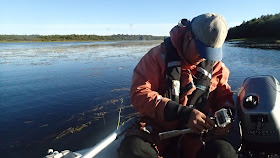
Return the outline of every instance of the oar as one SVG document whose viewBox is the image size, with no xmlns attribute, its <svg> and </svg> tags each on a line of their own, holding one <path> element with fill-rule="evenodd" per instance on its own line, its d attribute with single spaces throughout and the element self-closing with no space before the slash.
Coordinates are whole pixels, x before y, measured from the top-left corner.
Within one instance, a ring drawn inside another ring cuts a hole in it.
<svg viewBox="0 0 280 158">
<path fill-rule="evenodd" d="M 131 118 L 133 119 L 128 120 L 125 124 L 121 126 L 116 130 L 92 148 L 81 157 L 83 158 L 91 158 L 98 154 L 100 152 L 114 141 L 120 136 L 129 128 L 136 122 L 136 118 Z"/>
</svg>

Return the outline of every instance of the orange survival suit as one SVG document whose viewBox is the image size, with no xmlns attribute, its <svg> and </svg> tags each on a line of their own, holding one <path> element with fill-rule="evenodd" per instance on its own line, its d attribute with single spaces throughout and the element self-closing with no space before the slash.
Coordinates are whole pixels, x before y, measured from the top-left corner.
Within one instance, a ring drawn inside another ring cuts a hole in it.
<svg viewBox="0 0 280 158">
<path fill-rule="evenodd" d="M 153 48 L 145 55 L 142 58 L 134 70 L 130 94 L 133 107 L 141 114 L 139 115 L 149 118 L 165 131 L 176 129 L 178 128 L 178 121 L 172 121 L 168 122 L 164 120 L 164 109 L 167 103 L 171 99 L 164 97 L 166 88 L 165 79 L 165 65 L 166 49 L 164 43 L 161 43 L 160 45 Z M 212 78 L 211 78 L 208 101 L 206 105 L 206 112 L 214 112 L 224 107 L 234 109 L 234 104 L 232 96 L 233 95 L 228 84 L 229 71 L 222 62 L 215 62 L 213 66 Z M 175 26 L 170 32 L 171 41 L 181 59 L 181 75 L 180 86 L 183 87 L 193 81 L 193 77 L 196 72 L 196 65 L 189 64 L 182 56 L 182 46 L 183 38 L 186 32 L 186 28 L 184 27 Z M 188 136 L 186 135 L 182 140 L 182 146 L 188 157 L 195 157 L 202 144 L 198 137 Z M 195 89 L 195 86 L 188 91 L 183 94 L 180 94 L 180 104 L 186 106 L 189 97 Z"/>
</svg>

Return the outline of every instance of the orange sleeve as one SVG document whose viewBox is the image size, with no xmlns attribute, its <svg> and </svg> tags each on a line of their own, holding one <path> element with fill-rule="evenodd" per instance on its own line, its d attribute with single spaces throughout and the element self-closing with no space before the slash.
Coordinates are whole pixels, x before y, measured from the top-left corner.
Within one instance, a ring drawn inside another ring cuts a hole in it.
<svg viewBox="0 0 280 158">
<path fill-rule="evenodd" d="M 165 106 L 170 99 L 162 97 L 159 93 L 160 87 L 161 89 L 164 83 L 165 82 L 161 83 L 164 78 L 164 61 L 162 61 L 161 52 L 161 47 L 159 46 L 152 49 L 145 55 L 144 55 L 135 68 L 133 74 L 132 83 L 130 91 L 130 95 L 132 104 L 135 109 L 142 115 L 155 119 L 159 121 L 164 121 L 164 110 Z"/>
<path fill-rule="evenodd" d="M 210 91 L 211 92 L 209 98 L 211 111 L 214 112 L 224 107 L 229 108 L 230 108 L 234 111 L 235 106 L 234 105 L 233 97 L 233 93 L 229 84 L 228 85 L 229 72 L 228 68 L 221 62 L 217 62 L 214 66 L 212 75 Z"/>
</svg>

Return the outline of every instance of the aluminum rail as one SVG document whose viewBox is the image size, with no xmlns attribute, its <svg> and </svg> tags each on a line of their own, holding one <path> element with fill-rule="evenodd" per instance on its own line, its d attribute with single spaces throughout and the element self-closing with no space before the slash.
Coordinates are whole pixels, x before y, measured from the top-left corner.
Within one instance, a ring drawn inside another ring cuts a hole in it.
<svg viewBox="0 0 280 158">
<path fill-rule="evenodd" d="M 92 158 L 98 154 L 100 152 L 114 141 L 120 136 L 129 128 L 136 122 L 136 118 L 131 118 L 133 119 L 128 120 L 125 124 L 119 127 L 120 128 L 116 130 L 100 142 L 96 145 L 90 149 L 89 150 L 89 151 L 84 154 L 83 155 L 81 158 Z"/>
</svg>

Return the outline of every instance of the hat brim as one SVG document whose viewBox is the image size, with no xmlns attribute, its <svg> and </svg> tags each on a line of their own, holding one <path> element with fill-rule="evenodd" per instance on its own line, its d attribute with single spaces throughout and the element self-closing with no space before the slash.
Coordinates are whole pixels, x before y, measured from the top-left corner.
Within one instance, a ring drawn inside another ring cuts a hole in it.
<svg viewBox="0 0 280 158">
<path fill-rule="evenodd" d="M 206 45 L 201 42 L 200 40 L 196 39 L 196 46 L 197 50 L 201 57 L 206 59 L 208 60 L 217 61 L 221 61 L 222 59 L 222 47 L 218 48 L 213 48 Z"/>
</svg>

